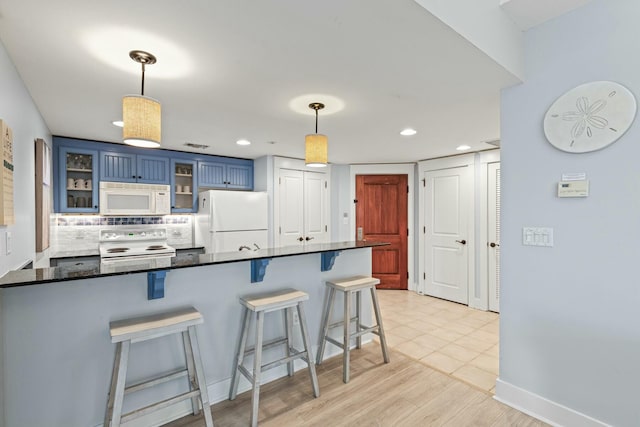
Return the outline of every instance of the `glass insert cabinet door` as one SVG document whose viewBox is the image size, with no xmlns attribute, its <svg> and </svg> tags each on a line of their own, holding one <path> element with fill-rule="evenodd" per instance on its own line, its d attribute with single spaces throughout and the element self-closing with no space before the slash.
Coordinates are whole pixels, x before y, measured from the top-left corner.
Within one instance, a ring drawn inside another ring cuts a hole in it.
<svg viewBox="0 0 640 427">
<path fill-rule="evenodd" d="M 86 213 L 99 211 L 98 200 L 98 182 L 96 181 L 97 161 L 97 151 L 61 148 L 60 157 L 60 178 L 59 185 L 61 198 L 60 199 L 61 211 L 65 212 Z"/>
<path fill-rule="evenodd" d="M 194 172 L 196 169 L 196 162 L 185 160 L 172 160 L 172 212 L 194 212 L 195 208 L 197 192 L 196 183 Z"/>
</svg>

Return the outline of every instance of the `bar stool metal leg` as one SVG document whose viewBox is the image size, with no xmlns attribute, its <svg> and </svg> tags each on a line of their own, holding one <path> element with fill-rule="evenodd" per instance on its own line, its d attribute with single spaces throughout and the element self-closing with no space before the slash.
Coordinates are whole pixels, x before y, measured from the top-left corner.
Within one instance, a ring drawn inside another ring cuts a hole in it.
<svg viewBox="0 0 640 427">
<path fill-rule="evenodd" d="M 292 335 L 292 308 L 286 308 L 284 311 L 285 327 L 287 343 L 286 346 L 286 356 L 289 357 L 291 356 L 291 349 L 293 348 Z M 294 365 L 292 360 L 287 363 L 287 368 L 288 376 L 291 377 L 294 375 Z"/>
<path fill-rule="evenodd" d="M 182 334 L 186 363 L 188 373 L 189 391 L 192 391 L 198 388 L 196 381 L 192 350 L 191 349 L 191 343 L 188 332 L 184 331 Z M 199 415 L 199 407 L 197 395 L 191 398 L 193 414 L 195 415 Z"/>
<path fill-rule="evenodd" d="M 356 291 L 356 311 L 355 318 L 356 316 L 355 329 L 356 333 L 359 333 L 361 330 L 361 325 L 360 321 L 361 317 L 361 291 Z M 361 350 L 362 344 L 362 336 L 357 334 L 356 341 L 356 348 Z"/>
<path fill-rule="evenodd" d="M 261 380 L 261 375 L 262 371 L 261 367 L 263 335 L 264 315 L 264 311 L 257 312 L 256 330 L 255 351 L 254 356 L 253 379 L 252 403 L 251 422 L 252 427 L 257 427 L 258 423 L 259 401 L 259 395 Z"/>
<path fill-rule="evenodd" d="M 389 358 L 386 340 L 382 322 L 382 318 L 380 313 L 380 309 L 375 286 L 371 288 L 371 295 L 374 308 L 374 311 L 379 331 L 379 336 L 381 344 L 384 362 L 389 364 Z"/>
<path fill-rule="evenodd" d="M 351 296 L 352 296 L 350 291 L 346 291 L 344 294 L 344 306 L 343 339 L 343 382 L 348 384 L 349 380 L 350 351 L 350 322 Z"/>
<path fill-rule="evenodd" d="M 319 387 L 315 367 L 311 353 L 311 345 L 309 336 L 307 328 L 306 317 L 304 311 L 302 302 L 299 302 L 297 306 L 299 320 L 304 347 L 306 354 L 306 359 L 315 398 L 320 396 Z"/>
<path fill-rule="evenodd" d="M 130 347 L 130 341 L 126 341 L 119 343 L 120 347 L 117 372 L 113 372 L 116 377 L 116 384 L 113 402 L 113 409 L 111 414 L 110 427 L 119 427 L 121 422 L 125 385 L 127 368 L 128 366 L 128 359 Z"/>
<path fill-rule="evenodd" d="M 192 361 L 194 367 L 197 384 L 200 394 L 200 402 L 202 406 L 206 427 L 213 427 L 213 423 L 207 389 L 201 357 L 195 330 L 195 326 L 188 326 L 188 335 L 190 346 Z"/>
<path fill-rule="evenodd" d="M 323 317 L 323 321 L 321 329 L 321 335 L 320 344 L 317 355 L 316 360 L 316 365 L 321 365 L 323 358 L 325 347 L 326 338 L 328 334 L 329 328 L 329 322 L 331 313 L 333 309 L 335 294 L 335 289 L 329 287 L 329 293 L 327 301 L 327 304 L 325 304 L 325 311 Z"/>
<path fill-rule="evenodd" d="M 249 328 L 251 312 L 245 307 L 243 308 L 242 324 L 238 341 L 236 355 L 234 363 L 229 400 L 233 400 L 236 399 L 239 380 L 239 367 L 243 364 L 247 340 L 249 333 Z"/>
</svg>

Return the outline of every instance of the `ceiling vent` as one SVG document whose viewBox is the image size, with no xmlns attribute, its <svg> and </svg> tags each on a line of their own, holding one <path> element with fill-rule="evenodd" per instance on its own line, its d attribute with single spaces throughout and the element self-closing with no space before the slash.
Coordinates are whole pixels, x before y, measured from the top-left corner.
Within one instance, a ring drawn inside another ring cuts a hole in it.
<svg viewBox="0 0 640 427">
<path fill-rule="evenodd" d="M 198 144 L 187 142 L 183 145 L 193 148 L 200 149 L 206 149 L 210 147 L 209 145 Z"/>
</svg>

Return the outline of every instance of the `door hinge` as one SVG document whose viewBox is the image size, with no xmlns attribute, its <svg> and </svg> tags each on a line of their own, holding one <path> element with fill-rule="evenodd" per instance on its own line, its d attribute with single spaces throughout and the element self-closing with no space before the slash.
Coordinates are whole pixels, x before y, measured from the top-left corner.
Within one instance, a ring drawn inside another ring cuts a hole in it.
<svg viewBox="0 0 640 427">
<path fill-rule="evenodd" d="M 279 177 L 279 184 L 281 184 L 281 177 Z"/>
<path fill-rule="evenodd" d="M 423 273 L 423 279 L 426 280 L 426 273 L 427 272 Z"/>
<path fill-rule="evenodd" d="M 409 193 L 409 187 L 407 184 L 407 193 Z"/>
<path fill-rule="evenodd" d="M 354 203 L 358 203 L 358 200 L 356 199 L 353 200 Z"/>
<path fill-rule="evenodd" d="M 426 187 L 426 178 L 424 179 L 422 179 L 423 187 Z"/>
<path fill-rule="evenodd" d="M 407 279 L 409 279 L 409 272 L 407 272 Z"/>
<path fill-rule="evenodd" d="M 327 187 L 327 181 L 325 181 L 324 184 L 325 190 Z"/>
<path fill-rule="evenodd" d="M 409 229 L 407 229 L 407 236 L 409 236 Z"/>
<path fill-rule="evenodd" d="M 325 232 L 329 231 L 328 230 L 328 226 L 326 224 L 325 226 Z"/>
<path fill-rule="evenodd" d="M 423 234 L 426 234 L 426 226 L 423 226 Z"/>
<path fill-rule="evenodd" d="M 281 234 L 281 227 L 279 227 L 279 234 Z"/>
</svg>

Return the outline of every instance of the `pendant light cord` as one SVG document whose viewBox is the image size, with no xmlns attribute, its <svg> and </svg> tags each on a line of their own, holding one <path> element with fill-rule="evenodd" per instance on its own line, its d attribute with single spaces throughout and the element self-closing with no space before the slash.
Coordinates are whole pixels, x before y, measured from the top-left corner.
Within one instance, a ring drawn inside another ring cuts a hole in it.
<svg viewBox="0 0 640 427">
<path fill-rule="evenodd" d="M 316 120 L 315 125 L 315 132 L 317 135 L 318 131 L 318 109 L 315 109 Z"/>
<path fill-rule="evenodd" d="M 144 90 L 145 72 L 145 63 L 143 62 L 141 63 L 142 69 L 142 80 L 141 91 L 141 95 L 144 96 Z"/>
</svg>

